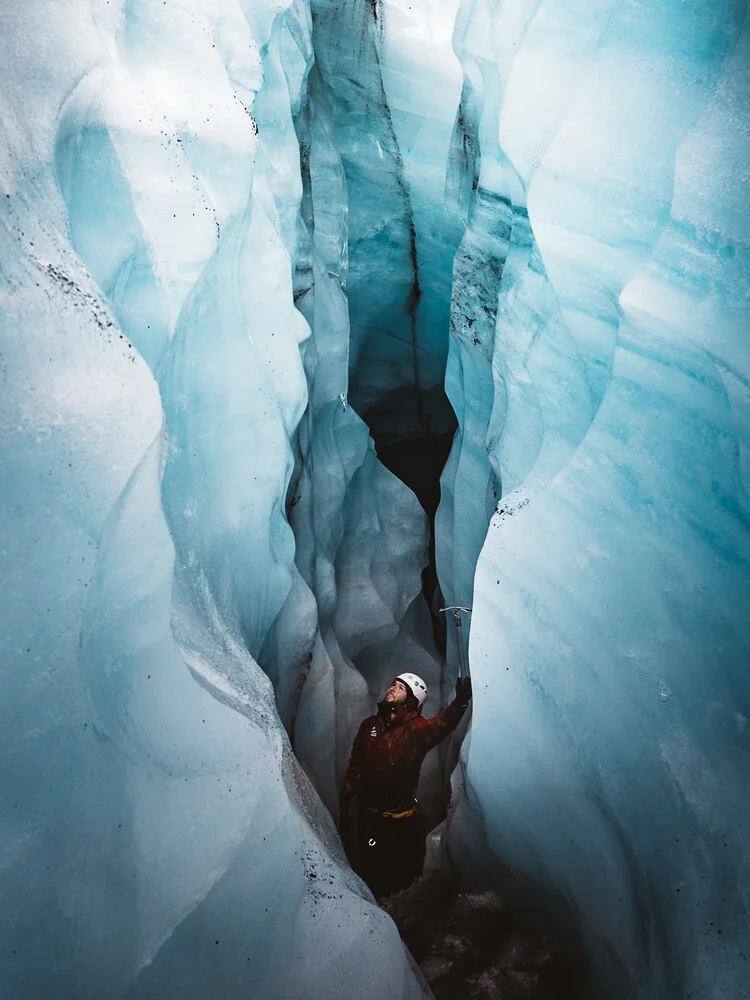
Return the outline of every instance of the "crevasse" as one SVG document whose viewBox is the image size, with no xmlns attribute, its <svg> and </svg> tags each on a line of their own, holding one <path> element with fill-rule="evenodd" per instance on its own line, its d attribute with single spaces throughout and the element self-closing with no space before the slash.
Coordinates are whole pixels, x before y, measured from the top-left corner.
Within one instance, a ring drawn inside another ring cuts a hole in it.
<svg viewBox="0 0 750 1000">
<path fill-rule="evenodd" d="M 747 995 L 747 954 L 750 359 L 747 350 L 750 238 L 748 207 L 750 32 L 744 0 L 449 2 L 328 2 L 30 0 L 1 12 L 0 279 L 2 358 L 3 755 L 0 994 L 11 997 L 419 997 L 430 993 L 393 926 L 346 863 L 331 817 L 353 732 L 398 664 L 428 679 L 430 715 L 446 700 L 456 672 L 455 635 L 440 632 L 438 602 L 474 605 L 469 655 L 476 700 L 440 842 L 462 876 L 517 888 L 583 941 L 591 967 L 591 997 L 736 1000 Z M 433 822 L 443 816 L 457 744 L 426 764 L 420 795 Z"/>
</svg>

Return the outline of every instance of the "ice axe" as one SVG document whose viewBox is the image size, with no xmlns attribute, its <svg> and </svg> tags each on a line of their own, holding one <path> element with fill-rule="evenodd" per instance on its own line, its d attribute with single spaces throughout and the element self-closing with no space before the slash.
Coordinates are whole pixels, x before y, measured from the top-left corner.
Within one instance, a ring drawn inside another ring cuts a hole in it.
<svg viewBox="0 0 750 1000">
<path fill-rule="evenodd" d="M 458 648 L 459 666 L 458 677 L 468 676 L 465 660 L 465 656 L 463 638 L 463 628 L 461 612 L 471 614 L 473 609 L 459 606 L 451 606 L 439 609 L 441 613 L 453 612 Z"/>
</svg>

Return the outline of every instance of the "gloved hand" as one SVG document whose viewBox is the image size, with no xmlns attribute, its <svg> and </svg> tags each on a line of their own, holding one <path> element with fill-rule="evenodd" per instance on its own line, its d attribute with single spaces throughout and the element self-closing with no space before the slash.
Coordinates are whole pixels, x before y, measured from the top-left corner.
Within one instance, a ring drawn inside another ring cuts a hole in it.
<svg viewBox="0 0 750 1000">
<path fill-rule="evenodd" d="M 467 706 L 472 696 L 472 690 L 471 681 L 469 677 L 461 678 L 459 677 L 456 682 L 456 699 L 461 705 Z"/>
</svg>

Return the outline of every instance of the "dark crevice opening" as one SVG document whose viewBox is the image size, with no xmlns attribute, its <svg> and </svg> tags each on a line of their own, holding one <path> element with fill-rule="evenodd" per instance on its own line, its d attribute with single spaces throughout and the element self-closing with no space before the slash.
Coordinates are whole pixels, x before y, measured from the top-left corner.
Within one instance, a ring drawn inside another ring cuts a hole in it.
<svg viewBox="0 0 750 1000">
<path fill-rule="evenodd" d="M 379 460 L 414 493 L 428 518 L 429 530 L 428 562 L 422 573 L 422 587 L 427 604 L 432 612 L 434 637 L 439 653 L 444 656 L 446 647 L 446 625 L 444 616 L 437 614 L 436 597 L 438 586 L 435 541 L 435 519 L 441 496 L 440 478 L 448 458 L 457 426 L 457 420 L 441 385 L 425 390 L 407 386 L 393 389 L 362 415 L 369 427 Z"/>
<path fill-rule="evenodd" d="M 435 613 L 434 601 L 439 589 L 436 564 L 435 517 L 440 500 L 440 477 L 448 457 L 458 423 L 443 386 L 448 347 L 453 255 L 462 234 L 462 226 L 447 235 L 446 246 L 431 247 L 428 266 L 418 240 L 412 194 L 381 72 L 384 20 L 383 0 L 364 0 L 320 21 L 313 3 L 313 47 L 324 58 L 319 67 L 331 94 L 334 127 L 342 141 L 339 148 L 350 197 L 347 294 L 353 342 L 358 343 L 350 364 L 349 403 L 368 425 L 380 462 L 413 491 L 427 516 L 429 527 L 428 561 L 422 575 L 423 593 L 432 613 L 435 642 L 441 657 L 446 655 L 446 628 L 443 616 Z M 334 25 L 337 38 L 345 23 L 356 39 L 359 56 L 349 63 L 349 53 L 336 65 L 324 57 L 332 50 L 330 32 Z M 373 229 L 373 218 L 361 212 L 361 204 L 382 206 L 379 225 Z M 371 140 L 351 145 L 351 134 L 359 131 Z M 392 390 L 383 385 L 386 373 L 394 375 Z M 388 163 L 392 169 L 382 172 L 381 163 Z M 370 149 L 371 160 L 362 154 Z"/>
</svg>

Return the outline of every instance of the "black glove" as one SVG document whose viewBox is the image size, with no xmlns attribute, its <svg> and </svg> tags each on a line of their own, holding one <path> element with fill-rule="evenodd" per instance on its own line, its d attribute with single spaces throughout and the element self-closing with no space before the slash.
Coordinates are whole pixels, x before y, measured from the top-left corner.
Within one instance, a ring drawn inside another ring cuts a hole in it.
<svg viewBox="0 0 750 1000">
<path fill-rule="evenodd" d="M 467 706 L 472 696 L 471 680 L 467 677 L 461 678 L 459 677 L 456 682 L 456 699 L 462 706 Z"/>
</svg>

